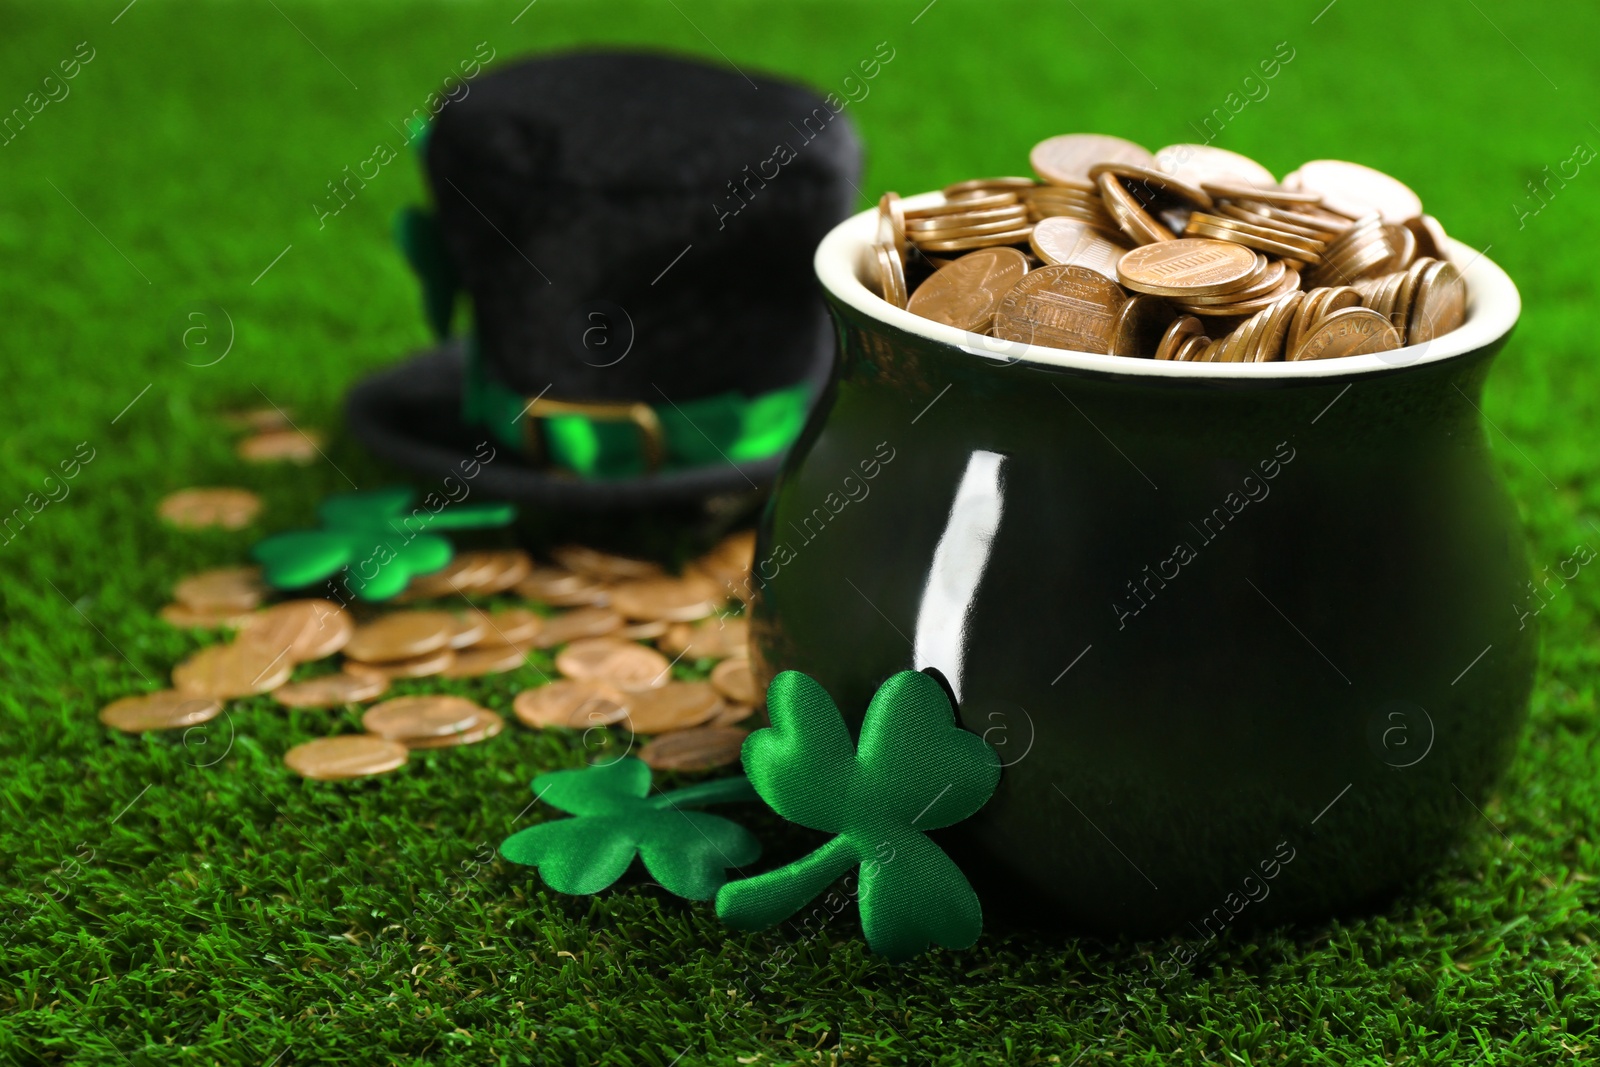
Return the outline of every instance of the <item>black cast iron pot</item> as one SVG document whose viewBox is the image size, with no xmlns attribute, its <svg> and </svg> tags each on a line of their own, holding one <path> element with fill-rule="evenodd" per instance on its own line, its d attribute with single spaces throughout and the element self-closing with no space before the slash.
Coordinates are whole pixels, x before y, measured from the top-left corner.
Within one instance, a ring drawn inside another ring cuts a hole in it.
<svg viewBox="0 0 1600 1067">
<path fill-rule="evenodd" d="M 1493 465 L 1478 411 L 1483 380 L 1520 311 L 1516 288 L 1495 264 L 1453 244 L 1471 292 L 1466 325 L 1435 342 L 1377 356 L 1252 365 L 1155 362 L 1018 345 L 964 333 L 890 306 L 858 281 L 857 263 L 876 226 L 871 211 L 841 223 L 821 244 L 815 262 L 839 328 L 841 348 L 833 379 L 784 468 L 758 537 L 753 642 L 761 682 L 790 667 L 818 678 L 857 727 L 875 687 L 902 668 L 937 668 L 957 696 L 963 725 L 989 738 L 1006 765 L 997 794 L 975 817 L 939 836 L 977 886 L 988 913 L 1094 931 L 1212 936 L 1225 927 L 1320 917 L 1374 905 L 1437 865 L 1507 762 L 1524 716 L 1537 654 L 1536 630 L 1518 615 L 1530 575 L 1518 521 Z"/>
</svg>

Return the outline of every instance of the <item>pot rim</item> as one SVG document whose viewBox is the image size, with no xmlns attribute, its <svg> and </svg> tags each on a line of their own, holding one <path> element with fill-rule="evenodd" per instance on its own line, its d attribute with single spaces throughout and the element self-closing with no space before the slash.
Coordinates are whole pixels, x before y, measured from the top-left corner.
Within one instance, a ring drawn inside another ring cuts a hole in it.
<svg viewBox="0 0 1600 1067">
<path fill-rule="evenodd" d="M 1448 360 L 1481 350 L 1505 337 L 1520 316 L 1520 294 L 1508 275 L 1485 255 L 1450 237 L 1445 252 L 1461 271 L 1468 288 L 1467 316 L 1461 327 L 1435 340 L 1382 353 L 1296 362 L 1238 363 L 1192 363 L 1082 352 L 1016 342 L 970 333 L 896 307 L 871 291 L 858 277 L 858 264 L 864 263 L 879 226 L 876 206 L 843 220 L 823 238 L 814 256 L 814 270 L 829 296 L 873 319 L 990 362 L 1025 362 L 1128 376 L 1218 380 L 1320 378 L 1358 376 Z M 907 208 L 943 203 L 943 194 L 935 191 L 902 199 Z"/>
</svg>

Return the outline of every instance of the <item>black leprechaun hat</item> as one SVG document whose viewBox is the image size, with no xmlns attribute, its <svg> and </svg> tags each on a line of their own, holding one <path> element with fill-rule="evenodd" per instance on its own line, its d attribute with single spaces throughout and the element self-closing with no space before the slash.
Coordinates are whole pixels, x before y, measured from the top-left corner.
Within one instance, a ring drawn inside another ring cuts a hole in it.
<svg viewBox="0 0 1600 1067">
<path fill-rule="evenodd" d="M 488 441 L 496 455 L 478 479 L 484 491 L 511 499 L 594 511 L 694 501 L 768 485 L 829 371 L 834 341 L 810 262 L 817 243 L 850 210 L 860 169 L 861 146 L 838 101 L 793 84 L 663 54 L 588 52 L 520 61 L 484 75 L 442 110 L 419 141 L 433 206 L 403 211 L 397 235 L 423 286 L 424 308 L 440 346 L 358 384 L 347 402 L 350 428 L 376 453 L 425 476 L 444 477 Z"/>
</svg>

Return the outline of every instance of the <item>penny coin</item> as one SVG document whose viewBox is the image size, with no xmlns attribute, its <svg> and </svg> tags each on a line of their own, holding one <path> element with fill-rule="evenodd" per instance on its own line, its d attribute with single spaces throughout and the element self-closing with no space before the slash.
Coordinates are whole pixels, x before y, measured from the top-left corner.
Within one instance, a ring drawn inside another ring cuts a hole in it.
<svg viewBox="0 0 1600 1067">
<path fill-rule="evenodd" d="M 1458 328 L 1464 320 L 1467 296 L 1466 286 L 1457 268 L 1448 261 L 1441 260 L 1427 270 L 1417 282 L 1408 324 L 1406 344 L 1424 343 Z"/>
<path fill-rule="evenodd" d="M 1107 211 L 1122 231 L 1140 245 L 1174 240 L 1176 236 L 1169 228 L 1152 218 L 1138 199 L 1129 191 L 1118 177 L 1110 173 L 1102 173 L 1096 180 L 1102 201 Z"/>
<path fill-rule="evenodd" d="M 691 621 L 713 614 L 728 599 L 722 587 L 714 580 L 700 573 L 691 571 L 678 578 L 664 577 L 625 582 L 613 586 L 611 592 L 611 608 L 628 619 L 643 620 Z"/>
<path fill-rule="evenodd" d="M 1005 292 L 1028 272 L 1027 258 L 1016 249 L 1002 247 L 978 250 L 962 256 L 936 271 L 919 286 L 908 302 L 908 310 L 929 319 L 971 332 L 985 330 L 993 317 L 995 307 Z"/>
<path fill-rule="evenodd" d="M 685 623 L 673 624 L 657 643 L 663 652 L 690 660 L 709 658 L 717 659 L 744 655 L 749 643 L 749 627 L 747 615 L 715 617 L 693 625 Z"/>
<path fill-rule="evenodd" d="M 1149 151 L 1130 141 L 1107 135 L 1079 133 L 1056 136 L 1039 143 L 1030 151 L 1029 163 L 1039 176 L 1051 184 L 1083 188 L 1092 187 L 1093 183 L 1088 176 L 1088 169 L 1099 162 L 1118 162 L 1149 166 L 1156 162 Z"/>
<path fill-rule="evenodd" d="M 404 765 L 409 757 L 408 750 L 403 744 L 370 734 L 361 734 L 318 739 L 295 746 L 284 755 L 284 763 L 291 770 L 307 778 L 318 779 L 347 779 L 388 773 Z"/>
<path fill-rule="evenodd" d="M 1178 200 L 1186 209 L 1198 208 L 1209 211 L 1215 207 L 1212 197 L 1196 184 L 1154 168 L 1128 164 L 1102 163 L 1090 168 L 1089 175 L 1098 182 L 1101 174 L 1111 174 L 1120 179 L 1122 185 L 1140 205 L 1148 208 L 1160 201 Z"/>
<path fill-rule="evenodd" d="M 1167 329 L 1158 343 L 1155 353 L 1155 358 L 1161 360 L 1174 360 L 1180 346 L 1193 337 L 1204 336 L 1204 326 L 1198 317 L 1184 315 L 1174 320 Z"/>
<path fill-rule="evenodd" d="M 1402 340 L 1398 332 L 1383 314 L 1367 307 L 1353 307 L 1334 312 L 1320 321 L 1302 341 L 1292 358 L 1298 360 L 1333 358 L 1374 353 L 1396 349 L 1402 346 Z"/>
<path fill-rule="evenodd" d="M 670 681 L 670 662 L 659 652 L 641 645 L 608 637 L 598 637 L 573 641 L 555 657 L 555 665 L 563 676 L 574 679 L 603 681 L 628 692 L 665 687 Z"/>
<path fill-rule="evenodd" d="M 552 550 L 551 554 L 554 561 L 569 571 L 602 581 L 621 580 L 652 577 L 663 573 L 661 566 L 651 561 L 619 556 L 583 546 L 569 545 Z"/>
<path fill-rule="evenodd" d="M 964 180 L 947 186 L 941 191 L 947 200 L 999 192 L 1013 192 L 1036 187 L 1037 183 L 1034 178 L 1006 176 L 1002 177 Z"/>
<path fill-rule="evenodd" d="M 379 663 L 417 657 L 447 647 L 457 630 L 458 619 L 449 613 L 438 611 L 403 611 L 381 616 L 356 628 L 343 650 L 346 658 L 371 663 Z"/>
<path fill-rule="evenodd" d="M 710 683 L 674 681 L 664 686 L 644 691 L 633 692 L 630 696 L 626 721 L 631 732 L 639 734 L 653 734 L 685 729 L 705 723 L 716 715 L 722 703 L 722 697 Z"/>
<path fill-rule="evenodd" d="M 755 710 L 752 705 L 731 703 L 725 701 L 717 715 L 708 721 L 707 725 L 720 727 L 727 726 L 744 721 L 752 716 Z"/>
<path fill-rule="evenodd" d="M 609 684 L 591 680 L 560 679 L 518 693 L 513 702 L 513 711 L 520 721 L 535 729 L 555 728 L 584 729 L 616 723 L 626 718 L 629 697 Z"/>
<path fill-rule="evenodd" d="M 1207 181 L 1200 182 L 1202 188 L 1216 199 L 1249 201 L 1254 204 L 1300 208 L 1321 204 L 1321 195 L 1313 192 L 1289 191 L 1275 185 L 1253 186 L 1231 182 Z"/>
<path fill-rule="evenodd" d="M 754 560 L 755 546 L 755 534 L 753 530 L 745 530 L 728 536 L 707 553 L 693 562 L 692 566 L 727 586 L 739 587 L 747 584 Z"/>
<path fill-rule="evenodd" d="M 753 705 L 761 702 L 761 694 L 758 692 L 748 659 L 742 658 L 731 658 L 718 663 L 711 673 L 710 682 L 727 699 L 736 703 Z"/>
<path fill-rule="evenodd" d="M 1320 193 L 1326 206 L 1355 218 L 1375 210 L 1380 212 L 1384 222 L 1402 223 L 1422 213 L 1421 199 L 1402 182 L 1375 169 L 1354 163 L 1334 160 L 1315 160 L 1303 164 L 1283 180 L 1284 188 Z"/>
<path fill-rule="evenodd" d="M 630 623 L 615 632 L 615 636 L 621 639 L 632 641 L 647 640 L 653 640 L 665 635 L 674 624 L 664 620 L 652 620 L 648 621 Z"/>
<path fill-rule="evenodd" d="M 903 308 L 907 305 L 907 286 L 904 270 L 904 262 L 899 252 L 887 243 L 878 243 L 872 247 L 877 269 L 878 284 L 883 298 L 896 307 Z"/>
<path fill-rule="evenodd" d="M 308 465 L 319 457 L 323 438 L 320 432 L 295 429 L 266 431 L 243 439 L 236 445 L 236 451 L 240 458 L 250 462 L 267 462 L 286 461 L 301 465 Z"/>
<path fill-rule="evenodd" d="M 286 706 L 329 708 L 376 699 L 388 689 L 388 679 L 374 674 L 358 675 L 343 671 L 298 682 L 290 682 L 271 691 L 273 699 Z"/>
<path fill-rule="evenodd" d="M 885 192 L 879 201 L 880 223 L 887 228 L 887 235 L 894 247 L 903 252 L 906 246 L 906 222 L 904 208 L 900 197 L 895 192 Z"/>
<path fill-rule="evenodd" d="M 459 678 L 477 677 L 511 671 L 521 667 L 527 660 L 527 648 L 520 645 L 486 645 L 460 650 L 455 653 L 454 662 L 441 672 L 442 677 Z"/>
<path fill-rule="evenodd" d="M 531 640 L 535 647 L 550 648 L 580 639 L 599 637 L 614 633 L 624 627 L 624 618 L 611 608 L 578 608 L 543 620 L 540 629 Z"/>
<path fill-rule="evenodd" d="M 404 743 L 410 750 L 424 750 L 459 746 L 478 743 L 496 736 L 503 731 L 505 721 L 502 716 L 486 709 L 481 709 L 473 722 L 460 732 L 437 737 L 407 739 Z"/>
<path fill-rule="evenodd" d="M 1009 340 L 1092 353 L 1108 353 L 1116 315 L 1127 298 L 1119 284 L 1088 268 L 1069 265 L 1044 266 L 1028 274 L 1005 295 L 997 311 L 994 330 L 996 336 Z"/>
<path fill-rule="evenodd" d="M 532 572 L 533 561 L 526 552 L 520 549 L 481 550 L 478 554 L 487 571 L 470 592 L 482 596 L 489 596 L 511 590 Z"/>
<path fill-rule="evenodd" d="M 1015 190 L 1003 190 L 975 195 L 948 198 L 943 202 L 906 210 L 905 215 L 908 227 L 916 221 L 953 215 L 964 215 L 987 210 L 1008 208 L 1020 202 Z"/>
<path fill-rule="evenodd" d="M 1127 249 L 1107 239 L 1102 232 L 1092 225 L 1063 216 L 1053 216 L 1041 220 L 1034 227 L 1029 238 L 1031 249 L 1047 265 L 1067 264 L 1087 267 L 1115 281 L 1117 262 Z"/>
<path fill-rule="evenodd" d="M 165 497 L 158 506 L 158 515 L 172 525 L 184 528 L 218 527 L 230 530 L 241 529 L 254 521 L 262 508 L 262 500 L 254 493 L 244 489 L 225 487 L 179 489 Z"/>
<path fill-rule="evenodd" d="M 703 726 L 657 737 L 642 746 L 638 757 L 654 769 L 682 771 L 708 770 L 739 762 L 744 741 L 748 734 L 745 730 L 729 727 Z"/>
<path fill-rule="evenodd" d="M 604 605 L 608 598 L 607 590 L 595 579 L 556 567 L 535 566 L 514 588 L 519 595 L 556 606 Z"/>
<path fill-rule="evenodd" d="M 296 662 L 281 650 L 277 652 L 248 642 L 236 641 L 231 643 L 208 646 L 193 653 L 172 669 L 174 688 L 187 693 L 227 699 L 267 692 L 287 682 Z"/>
<path fill-rule="evenodd" d="M 225 412 L 220 418 L 223 423 L 233 429 L 253 430 L 259 432 L 288 428 L 291 424 L 292 410 L 274 406 L 270 407 Z"/>
<path fill-rule="evenodd" d="M 99 713 L 99 719 L 104 724 L 126 732 L 185 728 L 208 721 L 220 714 L 223 706 L 221 699 L 168 689 L 121 698 L 105 706 Z"/>
<path fill-rule="evenodd" d="M 545 624 L 543 617 L 525 608 L 510 608 L 491 612 L 475 611 L 469 614 L 483 623 L 483 632 L 473 647 L 485 647 L 497 645 L 528 645 L 535 639 Z"/>
<path fill-rule="evenodd" d="M 1120 309 L 1114 322 L 1109 349 L 1111 354 L 1132 357 L 1153 357 L 1165 331 L 1174 319 L 1174 312 L 1171 306 L 1161 298 L 1142 293 L 1133 295 Z"/>
<path fill-rule="evenodd" d="M 1158 149 L 1154 157 L 1154 168 L 1194 185 L 1216 184 L 1242 186 L 1246 191 L 1257 187 L 1270 190 L 1278 184 L 1271 172 L 1255 161 L 1243 155 L 1209 145 L 1193 144 L 1174 144 Z"/>
<path fill-rule="evenodd" d="M 201 611 L 252 611 L 259 606 L 266 589 L 261 580 L 260 568 L 251 566 L 213 569 L 184 578 L 174 585 L 173 595 L 178 602 Z"/>
<path fill-rule="evenodd" d="M 1225 241 L 1191 238 L 1180 239 L 1137 247 L 1123 255 L 1117 266 L 1118 279 L 1130 289 L 1159 296 L 1181 297 L 1223 294 L 1247 284 L 1257 267 L 1257 257 L 1251 249 Z"/>
<path fill-rule="evenodd" d="M 461 697 L 441 695 L 396 697 L 375 705 L 365 711 L 362 717 L 362 726 L 370 733 L 400 741 L 459 733 L 474 722 L 483 709 L 478 704 Z"/>
<path fill-rule="evenodd" d="M 242 630 L 238 639 L 255 643 L 267 648 L 275 655 L 284 650 L 294 662 L 310 662 L 330 656 L 344 647 L 354 632 L 355 624 L 348 612 L 331 601 L 323 599 L 302 599 L 279 603 L 251 616 Z"/>
<path fill-rule="evenodd" d="M 450 669 L 457 659 L 457 653 L 452 649 L 444 647 L 418 656 L 379 662 L 367 662 L 345 659 L 344 668 L 347 672 L 365 677 L 377 676 L 387 679 L 426 677 L 441 674 Z"/>
<path fill-rule="evenodd" d="M 455 649 L 461 649 L 477 644 L 483 640 L 488 632 L 487 614 L 479 609 L 474 608 L 454 616 L 454 630 L 447 642 L 448 646 Z"/>
<path fill-rule="evenodd" d="M 200 609 L 180 602 L 166 605 L 159 611 L 159 617 L 172 626 L 182 628 L 201 628 L 212 629 L 221 628 L 238 629 L 248 624 L 254 613 L 220 609 Z"/>
<path fill-rule="evenodd" d="M 1418 255 L 1436 259 L 1445 259 L 1446 234 L 1438 220 L 1431 215 L 1419 215 L 1404 221 L 1405 226 L 1412 231 L 1417 243 Z"/>
</svg>

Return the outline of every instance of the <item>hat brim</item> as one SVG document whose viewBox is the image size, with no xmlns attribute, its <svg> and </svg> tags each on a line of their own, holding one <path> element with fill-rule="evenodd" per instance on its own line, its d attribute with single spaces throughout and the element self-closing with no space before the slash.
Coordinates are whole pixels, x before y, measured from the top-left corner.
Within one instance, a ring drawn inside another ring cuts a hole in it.
<svg viewBox="0 0 1600 1067">
<path fill-rule="evenodd" d="M 461 413 L 465 356 L 459 338 L 363 379 L 353 386 L 346 399 L 346 421 L 353 435 L 375 455 L 423 478 L 462 477 L 465 464 L 479 458 L 487 433 L 462 422 Z M 584 480 L 568 472 L 533 466 L 521 455 L 494 441 L 494 459 L 481 465 L 473 481 L 487 495 L 515 502 L 591 512 L 622 511 L 691 503 L 726 494 L 763 494 L 772 487 L 784 454 L 753 461 L 713 465 L 612 480 Z M 809 379 L 818 392 L 832 367 L 832 344 L 819 346 Z"/>
</svg>

